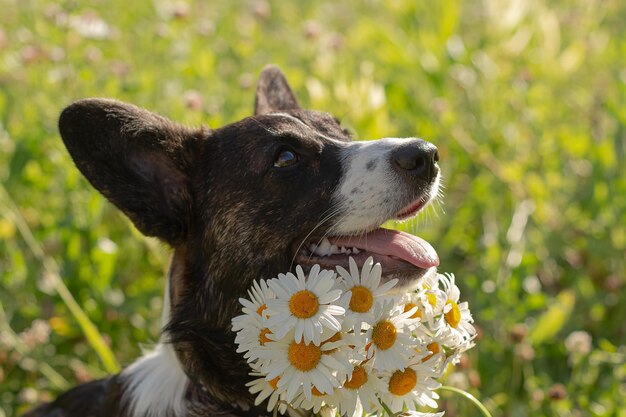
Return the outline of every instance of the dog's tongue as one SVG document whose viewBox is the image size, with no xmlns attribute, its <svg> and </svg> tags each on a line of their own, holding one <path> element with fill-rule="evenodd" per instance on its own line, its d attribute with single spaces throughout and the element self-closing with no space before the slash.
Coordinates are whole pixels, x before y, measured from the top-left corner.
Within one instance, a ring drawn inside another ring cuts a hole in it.
<svg viewBox="0 0 626 417">
<path fill-rule="evenodd" d="M 357 236 L 328 238 L 337 246 L 356 247 L 369 252 L 398 258 L 420 268 L 425 269 L 439 265 L 439 260 L 438 255 L 432 246 L 425 240 L 416 236 L 406 233 L 388 229 L 380 228 L 366 234 Z"/>
</svg>

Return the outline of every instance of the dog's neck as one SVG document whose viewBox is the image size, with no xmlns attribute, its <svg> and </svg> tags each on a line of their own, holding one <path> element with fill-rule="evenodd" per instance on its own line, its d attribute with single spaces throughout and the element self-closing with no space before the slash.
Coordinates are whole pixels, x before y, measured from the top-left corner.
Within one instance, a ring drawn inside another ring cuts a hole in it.
<svg viewBox="0 0 626 417">
<path fill-rule="evenodd" d="M 241 391 L 245 381 L 236 381 L 237 377 L 246 376 L 245 372 L 240 375 L 234 375 L 232 364 L 241 360 L 234 350 L 225 352 L 224 349 L 212 349 L 212 346 L 224 345 L 224 341 L 232 339 L 229 328 L 214 330 L 207 334 L 203 334 L 198 343 L 171 343 L 166 329 L 171 320 L 172 305 L 178 297 L 184 274 L 184 253 L 174 252 L 168 274 L 161 319 L 163 331 L 158 343 L 152 351 L 146 353 L 123 371 L 121 375 L 124 382 L 125 392 L 123 400 L 125 407 L 131 410 L 130 416 L 139 417 L 182 416 L 201 414 L 209 410 L 227 415 L 240 416 L 250 414 L 257 416 L 262 415 L 263 410 L 252 410 L 251 397 L 245 390 L 244 395 L 231 395 Z M 223 355 L 233 356 L 222 360 L 211 360 L 214 379 L 209 381 L 196 375 L 193 370 L 201 365 L 198 346 L 210 356 L 217 352 Z"/>
</svg>

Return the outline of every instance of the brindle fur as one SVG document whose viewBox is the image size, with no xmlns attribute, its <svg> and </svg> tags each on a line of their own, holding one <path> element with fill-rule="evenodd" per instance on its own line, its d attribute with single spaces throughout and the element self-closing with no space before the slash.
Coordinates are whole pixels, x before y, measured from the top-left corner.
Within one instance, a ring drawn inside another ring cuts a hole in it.
<svg viewBox="0 0 626 417">
<path fill-rule="evenodd" d="M 176 272 L 171 280 L 172 312 L 166 331 L 192 383 L 188 396 L 190 404 L 187 416 L 230 416 L 265 415 L 264 410 L 252 407 L 253 399 L 244 384 L 249 378 L 249 368 L 240 354 L 235 353 L 234 335 L 230 328 L 231 318 L 240 312 L 238 300 L 255 279 L 272 277 L 293 267 L 293 245 L 320 221 L 313 213 L 323 214 L 331 208 L 330 192 L 336 185 L 341 173 L 334 142 L 323 140 L 314 131 L 342 141 L 349 141 L 350 137 L 334 118 L 324 113 L 301 110 L 283 75 L 277 68 L 270 66 L 263 71 L 258 88 L 254 116 L 216 130 L 186 128 L 155 114 L 126 103 L 104 99 L 88 99 L 75 102 L 63 111 L 59 123 L 61 135 L 77 166 L 94 187 L 125 213 L 144 235 L 158 237 L 173 246 Z M 120 408 L 122 377 L 118 375 L 82 385 L 62 395 L 55 401 L 30 412 L 24 417 L 127 417 L 127 410 Z M 283 144 L 295 148 L 304 158 L 298 169 L 279 172 L 271 169 L 277 151 Z M 264 114 L 277 111 L 286 112 L 304 122 L 310 129 L 277 122 Z M 242 404 L 247 411 L 232 404 Z"/>
</svg>

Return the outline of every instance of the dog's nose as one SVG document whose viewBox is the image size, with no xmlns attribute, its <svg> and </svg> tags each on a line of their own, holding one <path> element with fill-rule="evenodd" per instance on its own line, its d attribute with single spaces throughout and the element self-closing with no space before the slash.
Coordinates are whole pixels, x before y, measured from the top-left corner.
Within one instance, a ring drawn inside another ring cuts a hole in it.
<svg viewBox="0 0 626 417">
<path fill-rule="evenodd" d="M 405 175 L 408 174 L 429 181 L 436 175 L 437 171 L 436 161 L 439 161 L 439 155 L 436 147 L 427 141 L 419 140 L 404 144 L 398 147 L 392 151 L 391 156 L 392 164 L 396 170 Z"/>
</svg>

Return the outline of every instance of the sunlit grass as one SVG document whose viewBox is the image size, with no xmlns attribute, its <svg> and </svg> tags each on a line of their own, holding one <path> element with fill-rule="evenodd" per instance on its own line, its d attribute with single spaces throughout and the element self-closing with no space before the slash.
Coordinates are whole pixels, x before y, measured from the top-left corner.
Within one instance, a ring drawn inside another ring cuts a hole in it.
<svg viewBox="0 0 626 417">
<path fill-rule="evenodd" d="M 72 100 L 89 96 L 115 97 L 146 107 L 186 124 L 216 127 L 251 114 L 256 76 L 269 61 L 282 66 L 303 105 L 336 114 L 358 139 L 419 136 L 437 144 L 445 179 L 445 197 L 420 217 L 397 226 L 426 238 L 439 252 L 442 270 L 456 273 L 483 334 L 478 346 L 448 378 L 446 384 L 471 391 L 495 415 L 623 416 L 626 408 L 625 308 L 626 180 L 623 169 L 626 152 L 626 73 L 624 68 L 626 5 L 623 1 L 482 1 L 418 2 L 409 0 L 334 2 L 240 0 L 221 2 L 0 0 L 0 179 L 41 250 L 42 256 L 33 253 L 9 210 L 9 197 L 0 200 L 0 301 L 2 308 L 0 343 L 0 414 L 11 415 L 35 402 L 53 397 L 65 386 L 105 375 L 117 362 L 126 366 L 140 353 L 139 345 L 157 341 L 167 248 L 142 236 L 79 175 L 55 130 L 59 112 Z M 75 306 L 59 295 L 42 259 L 53 260 Z M 478 415 L 471 404 L 446 396 L 448 415 Z M 76 306 L 86 315 L 82 328 Z M 97 326 L 97 336 L 90 330 L 87 321 Z"/>
</svg>

